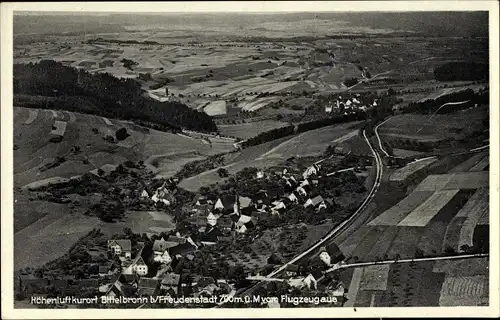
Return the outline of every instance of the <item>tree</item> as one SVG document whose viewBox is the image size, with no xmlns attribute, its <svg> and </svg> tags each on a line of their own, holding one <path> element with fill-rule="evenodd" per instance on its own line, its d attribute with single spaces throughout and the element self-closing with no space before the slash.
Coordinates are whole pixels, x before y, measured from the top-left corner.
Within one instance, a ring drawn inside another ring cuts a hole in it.
<svg viewBox="0 0 500 320">
<path fill-rule="evenodd" d="M 105 171 L 103 169 L 99 168 L 97 171 L 97 173 L 101 178 L 105 173 Z"/>
<path fill-rule="evenodd" d="M 125 128 L 121 127 L 123 128 L 118 129 L 115 134 L 117 140 L 120 141 L 124 140 L 129 136 L 130 136 Z"/>
<path fill-rule="evenodd" d="M 217 171 L 218 175 L 222 178 L 230 176 L 229 175 L 229 174 L 227 170 L 228 169 L 223 168 L 219 168 Z"/>
</svg>

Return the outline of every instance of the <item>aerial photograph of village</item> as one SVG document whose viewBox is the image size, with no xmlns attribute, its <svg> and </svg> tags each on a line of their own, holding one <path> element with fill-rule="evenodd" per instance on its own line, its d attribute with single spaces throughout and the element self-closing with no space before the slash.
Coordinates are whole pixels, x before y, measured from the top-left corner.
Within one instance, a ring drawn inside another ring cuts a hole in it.
<svg viewBox="0 0 500 320">
<path fill-rule="evenodd" d="M 13 137 L 14 309 L 128 308 L 318 308 L 490 306 L 489 162 L 490 92 L 488 11 L 419 12 L 157 13 L 81 12 L 16 12 L 13 17 Z"/>
</svg>

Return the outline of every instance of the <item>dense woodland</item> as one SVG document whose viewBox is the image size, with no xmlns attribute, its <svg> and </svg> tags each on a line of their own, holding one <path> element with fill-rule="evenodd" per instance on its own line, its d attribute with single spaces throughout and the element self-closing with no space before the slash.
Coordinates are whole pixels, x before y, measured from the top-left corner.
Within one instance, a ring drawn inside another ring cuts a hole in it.
<svg viewBox="0 0 500 320">
<path fill-rule="evenodd" d="M 107 73 L 92 74 L 85 71 L 65 66 L 61 63 L 49 60 L 43 60 L 39 63 L 21 64 L 14 64 L 14 94 L 21 94 L 54 97 L 54 99 L 48 99 L 44 105 L 35 103 L 21 106 L 30 107 L 67 110 L 127 120 L 137 120 L 146 125 L 150 123 L 156 125 L 159 130 L 176 131 L 183 128 L 206 132 L 216 132 L 217 128 L 211 117 L 204 113 L 193 110 L 181 103 L 175 102 L 160 102 L 144 96 L 145 93 L 138 82 L 132 79 L 119 79 Z"/>
<path fill-rule="evenodd" d="M 434 71 L 434 75 L 436 80 L 441 81 L 472 81 L 484 79 L 489 79 L 489 65 L 487 64 L 474 63 L 462 62 L 450 62 L 437 67 Z"/>
</svg>

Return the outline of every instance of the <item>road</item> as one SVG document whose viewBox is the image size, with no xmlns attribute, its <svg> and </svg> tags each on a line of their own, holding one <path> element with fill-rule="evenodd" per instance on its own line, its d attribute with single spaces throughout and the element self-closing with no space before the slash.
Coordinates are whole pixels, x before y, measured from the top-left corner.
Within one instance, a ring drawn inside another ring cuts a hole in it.
<svg viewBox="0 0 500 320">
<path fill-rule="evenodd" d="M 392 118 L 388 118 L 379 124 L 374 128 L 374 132 L 377 139 L 380 150 L 388 157 L 390 157 L 389 153 L 383 148 L 382 142 L 380 137 L 378 133 L 378 130 L 379 126 L 380 126 Z"/>
<path fill-rule="evenodd" d="M 271 273 L 266 276 L 269 278 L 273 277 L 286 269 L 290 264 L 294 264 L 309 254 L 314 250 L 320 247 L 326 242 L 336 235 L 354 220 L 366 207 L 376 193 L 380 185 L 381 177 L 382 177 L 383 165 L 380 156 L 376 150 L 372 146 L 369 139 L 367 138 L 365 130 L 363 131 L 363 135 L 371 150 L 376 162 L 377 172 L 375 181 L 373 186 L 368 195 L 358 209 L 347 219 L 338 226 L 331 231 L 312 246 L 295 257 L 291 260 L 275 270 Z"/>
<path fill-rule="evenodd" d="M 444 256 L 438 257 L 416 258 L 410 259 L 390 260 L 386 260 L 374 262 L 369 262 L 346 264 L 334 267 L 324 272 L 327 273 L 341 269 L 360 267 L 385 264 L 407 263 L 416 262 L 434 261 L 445 260 L 452 260 L 463 259 L 476 258 L 489 257 L 489 254 L 486 253 L 482 254 L 470 254 L 462 255 Z"/>
<path fill-rule="evenodd" d="M 296 263 L 310 254 L 315 250 L 324 245 L 329 241 L 347 228 L 363 213 L 379 189 L 383 173 L 383 164 L 380 156 L 376 149 L 372 145 L 370 140 L 366 135 L 366 131 L 363 129 L 363 136 L 369 147 L 373 155 L 376 162 L 376 169 L 377 169 L 375 181 L 369 193 L 365 199 L 355 212 L 348 218 L 313 245 L 296 256 L 291 260 L 281 266 L 266 276 L 267 279 L 273 278 L 278 274 L 285 270 L 290 265 Z M 264 282 L 263 280 L 257 283 L 239 293 L 239 295 L 243 295 L 253 292 L 251 291 Z M 217 306 L 220 307 L 222 303 Z"/>
</svg>

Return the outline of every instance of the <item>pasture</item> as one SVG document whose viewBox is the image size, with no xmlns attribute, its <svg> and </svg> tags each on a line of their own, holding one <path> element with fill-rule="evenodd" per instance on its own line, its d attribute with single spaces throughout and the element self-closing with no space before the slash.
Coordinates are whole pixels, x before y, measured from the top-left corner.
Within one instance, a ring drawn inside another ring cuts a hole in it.
<svg viewBox="0 0 500 320">
<path fill-rule="evenodd" d="M 416 161 L 409 163 L 403 167 L 394 171 L 391 175 L 390 178 L 391 181 L 404 181 L 408 178 L 412 176 L 412 175 L 429 166 L 433 163 L 437 161 L 437 159 L 435 158 L 431 158 L 429 159 L 422 160 L 420 161 Z"/>
<path fill-rule="evenodd" d="M 18 110 L 14 119 L 14 144 L 19 147 L 14 152 L 14 185 L 21 186 L 33 182 L 54 177 L 66 178 L 82 174 L 101 167 L 108 164 L 117 165 L 127 160 L 135 161 L 153 159 L 161 159 L 165 161 L 157 161 L 154 170 L 164 174 L 170 174 L 192 159 L 207 156 L 234 149 L 231 141 L 213 138 L 211 145 L 204 143 L 202 139 L 190 138 L 151 129 L 145 129 L 128 122 L 104 118 L 91 115 L 68 112 L 56 111 L 57 115 L 66 122 L 64 138 L 60 143 L 49 142 L 54 121 L 50 110 L 14 108 Z M 114 132 L 121 127 L 126 128 L 130 136 L 126 139 L 117 143 L 110 143 L 103 140 L 104 136 L 108 134 L 114 136 Z M 64 157 L 66 161 L 55 167 L 44 171 L 39 171 L 42 165 L 55 160 L 57 157 Z M 173 154 L 185 154 L 186 150 L 192 150 L 198 153 L 195 157 L 188 153 L 186 158 L 180 156 L 163 159 L 166 150 Z M 73 146 L 80 146 L 81 152 L 75 155 L 72 151 Z"/>
<path fill-rule="evenodd" d="M 403 114 L 392 117 L 379 128 L 380 135 L 396 139 L 403 139 L 423 141 L 440 141 L 448 139 L 457 140 L 470 136 L 474 132 L 481 127 L 481 120 L 486 119 L 488 110 L 485 108 L 475 108 L 447 114 L 424 115 L 416 114 Z"/>
</svg>

